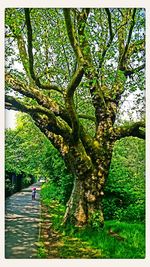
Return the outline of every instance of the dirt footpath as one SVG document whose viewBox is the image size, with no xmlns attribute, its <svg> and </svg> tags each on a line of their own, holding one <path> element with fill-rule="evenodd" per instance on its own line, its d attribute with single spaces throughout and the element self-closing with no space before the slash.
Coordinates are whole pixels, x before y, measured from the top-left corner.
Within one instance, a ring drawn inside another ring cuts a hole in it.
<svg viewBox="0 0 150 267">
<path fill-rule="evenodd" d="M 40 220 L 40 190 L 41 184 L 38 182 L 31 186 L 7 198 L 5 205 L 5 259 L 26 259 L 37 258 L 37 248 L 35 244 L 38 240 L 39 236 Z M 31 195 L 31 191 L 32 187 L 37 187 L 36 199 L 32 201 Z"/>
</svg>

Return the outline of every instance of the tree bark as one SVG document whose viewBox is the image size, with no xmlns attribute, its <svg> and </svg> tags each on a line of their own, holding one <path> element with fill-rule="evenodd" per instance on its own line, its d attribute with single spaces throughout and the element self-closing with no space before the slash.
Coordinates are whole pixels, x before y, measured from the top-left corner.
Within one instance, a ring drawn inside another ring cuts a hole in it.
<svg viewBox="0 0 150 267">
<path fill-rule="evenodd" d="M 66 156 L 73 160 L 68 164 L 71 165 L 71 170 L 75 177 L 74 182 L 74 186 L 69 200 L 67 204 L 67 207 L 63 222 L 64 223 L 70 223 L 80 227 L 85 225 L 89 225 L 92 227 L 102 227 L 104 223 L 104 219 L 101 201 L 104 194 L 103 189 L 108 173 L 110 162 L 112 150 L 112 146 L 109 146 L 109 149 L 102 150 L 98 141 L 95 140 L 91 152 L 87 153 L 81 143 L 71 148 L 70 153 Z"/>
<path fill-rule="evenodd" d="M 67 207 L 63 222 L 64 223 L 70 223 L 77 226 L 81 226 L 88 225 L 92 227 L 94 227 L 95 224 L 98 228 L 103 226 L 104 222 L 104 218 L 103 213 L 101 202 L 103 195 L 103 189 L 105 178 L 104 174 L 96 171 L 98 170 L 93 170 L 87 178 L 86 176 L 84 180 L 80 177 L 76 177 L 74 181 L 74 186 L 69 200 L 67 204 Z M 100 178 L 100 174 L 102 175 Z"/>
</svg>

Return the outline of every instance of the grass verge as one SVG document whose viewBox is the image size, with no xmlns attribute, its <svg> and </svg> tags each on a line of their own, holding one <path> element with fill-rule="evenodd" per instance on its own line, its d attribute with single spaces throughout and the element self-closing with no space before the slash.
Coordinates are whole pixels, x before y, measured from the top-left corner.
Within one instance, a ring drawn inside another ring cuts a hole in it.
<svg viewBox="0 0 150 267">
<path fill-rule="evenodd" d="M 84 228 L 78 228 L 71 225 L 68 225 L 65 227 L 61 225 L 65 210 L 65 207 L 62 205 L 55 199 L 47 197 L 47 192 L 45 195 L 43 188 L 42 197 L 42 209 L 46 211 L 43 213 L 42 218 L 44 227 L 41 233 L 41 239 L 42 245 L 39 250 L 39 256 L 47 258 L 58 258 L 71 259 L 75 258 L 82 259 L 86 258 L 93 259 L 97 258 L 106 259 L 141 259 L 145 258 L 145 225 L 140 223 L 130 223 L 115 221 L 105 221 L 104 229 L 94 230 L 88 227 Z"/>
</svg>

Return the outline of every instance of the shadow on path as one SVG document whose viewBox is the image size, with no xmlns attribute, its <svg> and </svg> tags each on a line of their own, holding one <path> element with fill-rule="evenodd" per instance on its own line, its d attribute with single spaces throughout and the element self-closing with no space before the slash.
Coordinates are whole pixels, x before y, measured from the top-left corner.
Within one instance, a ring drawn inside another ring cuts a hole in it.
<svg viewBox="0 0 150 267">
<path fill-rule="evenodd" d="M 5 259 L 20 259 L 37 258 L 37 248 L 35 244 L 38 240 L 39 235 L 40 219 L 40 188 L 41 184 L 39 182 L 25 189 L 20 192 L 13 195 L 6 199 L 5 206 Z M 33 186 L 37 188 L 36 199 L 32 201 L 31 195 L 31 191 Z"/>
</svg>

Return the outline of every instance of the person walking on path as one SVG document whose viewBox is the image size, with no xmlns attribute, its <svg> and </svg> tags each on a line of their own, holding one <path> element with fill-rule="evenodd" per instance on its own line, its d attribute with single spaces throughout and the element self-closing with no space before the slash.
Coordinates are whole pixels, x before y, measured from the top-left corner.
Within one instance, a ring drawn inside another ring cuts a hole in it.
<svg viewBox="0 0 150 267">
<path fill-rule="evenodd" d="M 32 188 L 32 200 L 35 200 L 36 191 L 36 187 Z"/>
</svg>

